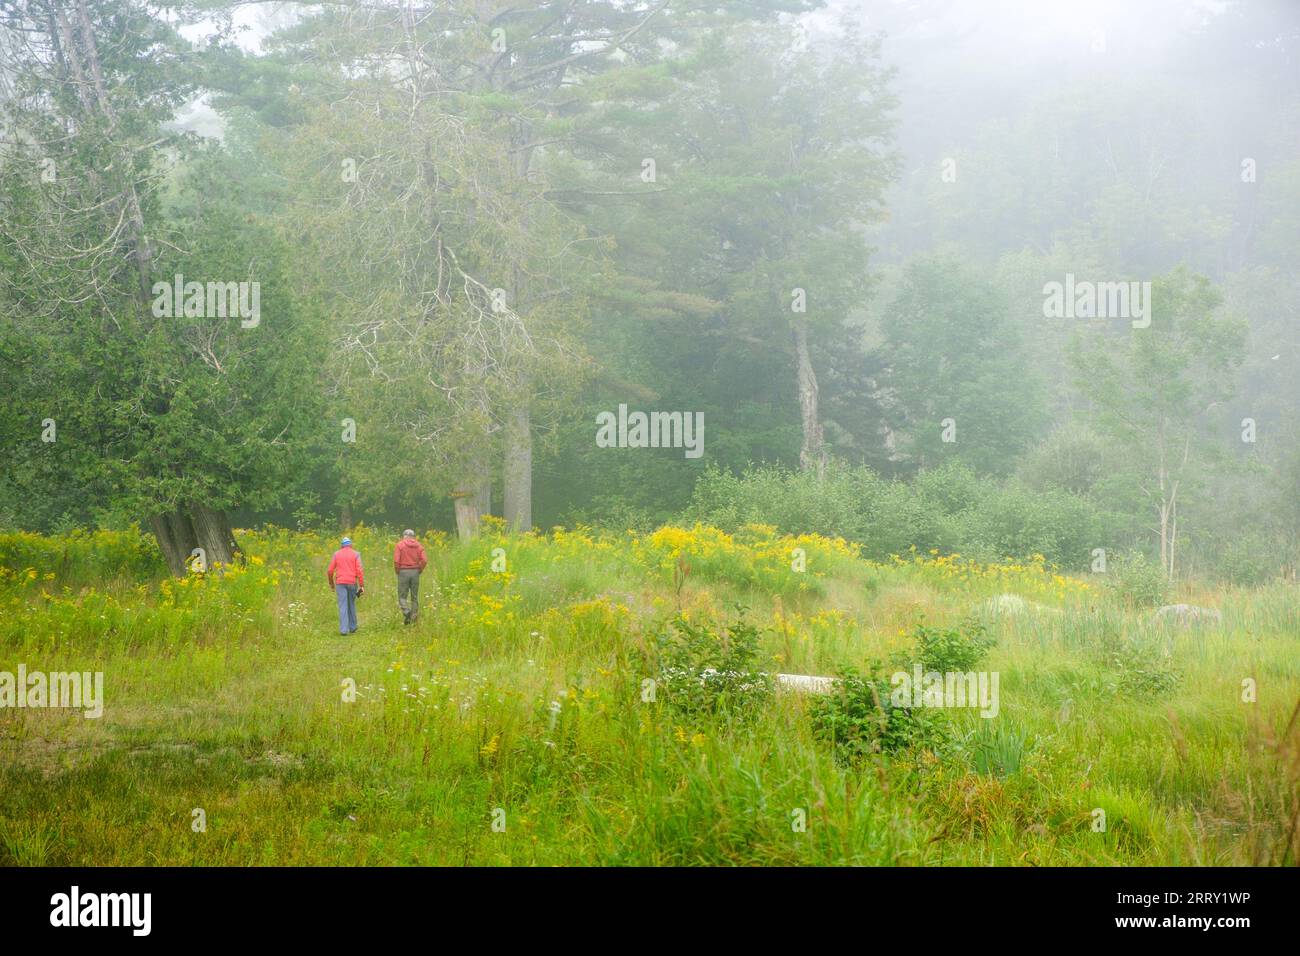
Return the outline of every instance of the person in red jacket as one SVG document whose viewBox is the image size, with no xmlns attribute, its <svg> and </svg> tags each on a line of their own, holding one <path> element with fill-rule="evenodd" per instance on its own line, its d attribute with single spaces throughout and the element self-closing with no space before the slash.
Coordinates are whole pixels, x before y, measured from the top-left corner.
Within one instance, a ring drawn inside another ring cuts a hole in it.
<svg viewBox="0 0 1300 956">
<path fill-rule="evenodd" d="M 427 565 L 427 559 L 423 548 L 416 538 L 413 530 L 407 529 L 395 547 L 393 559 L 394 570 L 398 579 L 398 602 L 404 618 L 404 625 L 414 624 L 418 618 L 419 606 L 419 588 L 420 574 Z"/>
<path fill-rule="evenodd" d="M 344 635 L 355 633 L 358 628 L 356 600 L 364 592 L 364 574 L 360 554 L 353 548 L 350 537 L 344 537 L 341 542 L 341 547 L 333 554 L 327 570 L 327 580 L 336 593 L 338 604 L 340 627 L 340 633 Z"/>
</svg>

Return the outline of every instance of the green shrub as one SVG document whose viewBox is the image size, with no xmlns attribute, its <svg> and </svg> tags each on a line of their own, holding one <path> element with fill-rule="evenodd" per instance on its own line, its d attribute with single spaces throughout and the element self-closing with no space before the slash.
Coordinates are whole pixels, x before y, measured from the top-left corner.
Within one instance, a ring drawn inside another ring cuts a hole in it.
<svg viewBox="0 0 1300 956">
<path fill-rule="evenodd" d="M 1161 567 L 1151 563 L 1142 552 L 1130 552 L 1111 561 L 1107 573 L 1107 584 L 1117 599 L 1127 607 L 1152 607 L 1163 604 L 1168 587 L 1166 575 Z"/>
<path fill-rule="evenodd" d="M 47 573 L 54 573 L 61 582 L 105 579 L 119 576 L 133 580 L 146 579 L 166 574 L 166 567 L 153 536 L 134 525 L 122 530 L 72 531 L 62 535 L 48 536 L 22 531 L 0 532 L 0 566 L 14 571 L 33 570 L 43 577 Z"/>
<path fill-rule="evenodd" d="M 811 722 L 815 738 L 831 744 L 838 759 L 851 763 L 877 753 L 895 754 L 911 750 L 945 750 L 954 739 L 950 721 L 937 710 L 894 705 L 892 681 L 881 672 L 880 664 L 873 662 L 866 676 L 851 667 L 840 668 L 832 693 L 813 702 L 811 710 Z M 960 628 L 916 627 L 916 658 L 926 671 L 949 672 L 968 672 L 982 661 L 995 642 L 978 621 L 967 621 Z"/>
<path fill-rule="evenodd" d="M 814 738 L 831 745 L 840 762 L 852 764 L 879 753 L 894 754 L 913 749 L 938 749 L 949 740 L 948 722 L 935 711 L 893 706 L 890 681 L 881 675 L 878 664 L 873 663 L 867 676 L 848 666 L 839 670 L 832 693 L 816 699 L 811 706 L 810 717 Z"/>
<path fill-rule="evenodd" d="M 778 466 L 750 466 L 740 475 L 709 465 L 694 487 L 692 499 L 685 516 L 687 525 L 698 522 L 711 525 L 732 533 L 751 523 L 772 525 L 782 532 L 793 534 L 814 533 L 857 541 L 865 541 L 870 525 L 871 503 L 877 499 L 885 482 L 868 469 L 832 465 L 823 481 L 811 472 L 791 471 Z"/>
<path fill-rule="evenodd" d="M 1277 536 L 1252 531 L 1224 541 L 1217 562 L 1217 570 L 1227 579 L 1238 585 L 1255 586 L 1265 583 L 1278 575 L 1278 570 L 1285 562 L 1286 546 Z"/>
<path fill-rule="evenodd" d="M 942 628 L 918 626 L 915 631 L 918 659 L 927 671 L 948 672 L 968 672 L 985 658 L 988 650 L 996 643 L 995 639 L 987 635 L 986 625 L 970 619 L 959 628 Z"/>
<path fill-rule="evenodd" d="M 680 616 L 671 621 L 667 630 L 659 636 L 657 649 L 660 666 L 660 687 L 669 706 L 684 717 L 695 718 L 716 714 L 745 717 L 754 713 L 772 694 L 772 677 L 756 668 L 761 630 L 743 619 L 744 608 L 738 608 L 740 618 L 723 626 L 709 621 L 694 623 Z"/>
<path fill-rule="evenodd" d="M 1176 687 L 1180 679 L 1178 671 L 1162 657 L 1159 648 L 1150 642 L 1139 642 L 1117 634 L 1106 634 L 1099 645 L 1102 663 L 1117 673 L 1116 689 L 1127 696 L 1148 699 L 1160 697 Z"/>
<path fill-rule="evenodd" d="M 1105 511 L 1089 498 L 1063 490 L 1032 491 L 1018 481 L 1003 482 L 978 474 L 958 461 L 917 474 L 910 482 L 884 479 L 866 467 L 831 466 L 823 480 L 808 472 L 791 471 L 775 466 L 751 466 L 739 475 L 710 466 L 697 482 L 684 520 L 707 524 L 733 532 L 747 523 L 769 524 L 788 534 L 814 533 L 842 537 L 862 546 L 862 556 L 879 561 L 916 550 L 960 554 L 990 562 L 1009 557 L 1025 559 L 1037 554 L 1066 569 L 1087 567 L 1094 542 L 1120 538 L 1123 518 Z"/>
</svg>

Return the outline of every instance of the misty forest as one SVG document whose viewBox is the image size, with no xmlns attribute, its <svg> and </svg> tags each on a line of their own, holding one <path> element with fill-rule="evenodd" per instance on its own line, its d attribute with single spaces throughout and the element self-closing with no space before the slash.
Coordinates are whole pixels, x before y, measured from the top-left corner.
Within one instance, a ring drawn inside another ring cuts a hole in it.
<svg viewBox="0 0 1300 956">
<path fill-rule="evenodd" d="M 1279 0 L 1041 2 L 930 0 L 0 0 L 0 588 L 0 864 L 21 865 L 1208 865 L 1296 865 L 1300 835 L 1300 5 Z"/>
</svg>

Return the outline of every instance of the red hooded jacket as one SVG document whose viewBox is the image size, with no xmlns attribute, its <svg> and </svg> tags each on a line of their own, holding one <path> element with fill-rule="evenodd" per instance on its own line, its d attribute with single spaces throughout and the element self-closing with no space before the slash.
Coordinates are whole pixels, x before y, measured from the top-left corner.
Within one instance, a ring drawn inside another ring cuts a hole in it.
<svg viewBox="0 0 1300 956">
<path fill-rule="evenodd" d="M 427 564 L 427 559 L 423 548 L 416 538 L 407 538 L 403 537 L 397 544 L 394 550 L 393 562 L 395 570 L 408 569 L 416 569 L 423 571 Z"/>
</svg>

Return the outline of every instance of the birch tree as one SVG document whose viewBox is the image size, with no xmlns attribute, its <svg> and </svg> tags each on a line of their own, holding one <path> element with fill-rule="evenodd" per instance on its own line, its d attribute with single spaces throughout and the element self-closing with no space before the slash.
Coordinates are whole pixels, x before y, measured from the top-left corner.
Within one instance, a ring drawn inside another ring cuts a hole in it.
<svg viewBox="0 0 1300 956">
<path fill-rule="evenodd" d="M 1152 284 L 1150 328 L 1126 328 L 1114 334 L 1095 324 L 1075 337 L 1070 358 L 1077 386 L 1090 402 L 1089 414 L 1098 431 L 1119 445 L 1133 469 L 1133 479 L 1148 502 L 1162 567 L 1171 580 L 1176 575 L 1180 527 L 1179 507 L 1207 464 L 1214 460 L 1217 447 L 1213 437 L 1214 412 L 1235 393 L 1235 374 L 1245 355 L 1246 325 L 1219 310 L 1223 296 L 1205 279 L 1181 268 Z"/>
</svg>

